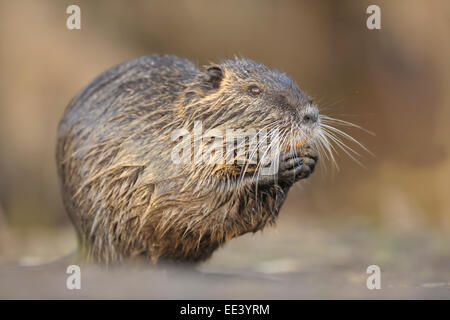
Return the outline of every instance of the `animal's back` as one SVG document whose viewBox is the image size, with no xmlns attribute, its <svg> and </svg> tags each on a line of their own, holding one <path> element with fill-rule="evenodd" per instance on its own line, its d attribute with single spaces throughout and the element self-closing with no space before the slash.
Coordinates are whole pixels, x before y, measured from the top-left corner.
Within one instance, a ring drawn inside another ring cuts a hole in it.
<svg viewBox="0 0 450 320">
<path fill-rule="evenodd" d="M 161 140 L 154 132 L 164 124 L 160 121 L 166 119 L 170 122 L 173 116 L 170 106 L 199 72 L 198 68 L 190 61 L 173 56 L 150 55 L 126 62 L 111 68 L 94 79 L 76 96 L 70 102 L 59 125 L 56 158 L 63 191 L 64 202 L 70 217 L 80 233 L 104 238 L 97 232 L 94 210 L 103 211 L 103 215 L 113 215 L 115 210 L 125 210 L 122 208 L 105 208 L 101 199 L 112 197 L 119 199 L 124 190 L 118 190 L 126 185 L 130 192 L 131 187 L 140 185 L 149 186 L 156 179 L 164 179 L 164 173 L 170 173 L 164 169 L 168 161 L 162 155 L 167 147 Z M 150 151 L 161 156 L 150 158 L 152 163 L 147 163 Z M 156 178 L 154 172 L 161 172 Z"/>
<path fill-rule="evenodd" d="M 171 106 L 181 93 L 200 71 L 191 61 L 168 55 L 150 55 L 126 62 L 111 68 L 100 75 L 90 83 L 76 96 L 70 102 L 60 122 L 58 130 L 57 162 L 59 166 L 60 173 L 64 173 L 64 164 L 71 158 L 85 158 L 94 151 L 104 158 L 117 146 L 132 143 L 143 144 L 140 140 L 151 138 L 152 132 L 164 126 L 163 120 L 171 122 L 174 110 Z M 106 146 L 109 150 L 105 150 L 101 147 Z M 147 141 L 147 145 L 151 145 L 151 141 Z"/>
<path fill-rule="evenodd" d="M 197 66 L 188 60 L 169 55 L 149 55 L 120 64 L 109 69 L 101 74 L 93 80 L 72 99 L 67 108 L 59 127 L 59 135 L 75 124 L 83 120 L 85 125 L 96 126 L 104 119 L 110 119 L 110 115 L 124 110 L 117 110 L 125 104 L 140 103 L 132 105 L 136 110 L 147 111 L 172 103 L 186 86 L 199 72 Z M 156 100 L 158 103 L 148 103 Z"/>
</svg>

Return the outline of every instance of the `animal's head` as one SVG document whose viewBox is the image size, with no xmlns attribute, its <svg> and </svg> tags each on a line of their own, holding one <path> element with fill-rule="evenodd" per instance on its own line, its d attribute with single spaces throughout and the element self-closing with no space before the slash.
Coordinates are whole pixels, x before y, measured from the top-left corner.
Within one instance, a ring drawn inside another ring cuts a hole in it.
<svg viewBox="0 0 450 320">
<path fill-rule="evenodd" d="M 223 131 L 227 129 L 243 130 L 247 132 L 252 129 L 254 134 L 262 132 L 272 139 L 269 143 L 276 143 L 281 150 L 297 150 L 307 143 L 334 162 L 332 143 L 346 152 L 351 149 L 341 140 L 347 139 L 361 146 L 358 142 L 344 132 L 332 126 L 333 124 L 354 125 L 344 121 L 331 118 L 320 114 L 316 103 L 301 90 L 295 82 L 283 73 L 276 70 L 272 70 L 261 64 L 246 58 L 235 58 L 207 66 L 198 77 L 196 88 L 199 98 L 193 99 L 193 103 L 188 105 L 188 115 L 189 120 L 185 122 L 191 126 L 195 120 L 202 122 L 203 130 L 218 129 Z"/>
</svg>

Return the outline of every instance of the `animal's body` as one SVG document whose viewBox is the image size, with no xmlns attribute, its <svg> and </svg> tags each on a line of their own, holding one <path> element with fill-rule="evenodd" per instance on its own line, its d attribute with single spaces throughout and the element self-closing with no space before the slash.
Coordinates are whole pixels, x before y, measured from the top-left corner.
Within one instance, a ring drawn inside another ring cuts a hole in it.
<svg viewBox="0 0 450 320">
<path fill-rule="evenodd" d="M 96 262 L 110 264 L 136 258 L 147 259 L 154 263 L 165 261 L 196 262 L 205 260 L 227 240 L 249 232 L 255 232 L 274 222 L 291 186 L 300 179 L 305 178 L 313 171 L 318 157 L 310 146 L 315 144 L 319 121 L 317 107 L 295 83 L 285 75 L 250 60 L 235 58 L 201 70 L 190 61 L 173 56 L 151 55 L 123 63 L 104 72 L 72 99 L 65 112 L 58 128 L 57 163 L 65 206 L 78 232 L 83 256 Z M 204 132 L 208 129 L 278 129 L 280 134 L 279 171 L 271 175 L 259 175 L 260 166 L 237 163 L 173 163 L 172 150 L 176 143 L 172 138 L 174 130 L 182 128 L 192 132 L 195 121 L 200 121 Z"/>
</svg>

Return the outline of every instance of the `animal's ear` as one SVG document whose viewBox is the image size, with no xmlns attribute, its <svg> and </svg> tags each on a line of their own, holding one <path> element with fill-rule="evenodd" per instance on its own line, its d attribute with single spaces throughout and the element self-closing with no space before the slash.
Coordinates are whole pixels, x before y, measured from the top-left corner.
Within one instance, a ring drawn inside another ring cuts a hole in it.
<svg viewBox="0 0 450 320">
<path fill-rule="evenodd" d="M 203 81 L 206 87 L 213 89 L 216 89 L 220 87 L 220 84 L 223 78 L 223 74 L 224 74 L 223 70 L 220 66 L 214 65 L 212 66 L 208 66 L 205 71 Z"/>
</svg>

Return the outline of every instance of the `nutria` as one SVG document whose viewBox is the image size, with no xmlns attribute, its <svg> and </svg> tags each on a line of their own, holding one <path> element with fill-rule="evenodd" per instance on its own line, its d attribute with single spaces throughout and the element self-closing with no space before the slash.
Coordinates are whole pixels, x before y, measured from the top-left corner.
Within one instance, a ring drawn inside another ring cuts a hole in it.
<svg viewBox="0 0 450 320">
<path fill-rule="evenodd" d="M 151 55 L 123 63 L 108 70 L 96 78 L 70 101 L 59 125 L 56 158 L 65 207 L 78 232 L 82 256 L 88 260 L 107 265 L 133 259 L 146 259 L 156 264 L 165 261 L 193 263 L 207 260 L 216 249 L 230 239 L 251 232 L 255 232 L 274 222 L 291 186 L 299 180 L 307 177 L 313 172 L 324 137 L 317 106 L 292 80 L 282 73 L 245 58 L 237 57 L 207 66 L 201 70 L 191 61 L 173 56 Z M 174 163 L 172 150 L 176 142 L 171 137 L 175 129 L 194 130 L 194 122 L 200 122 L 204 129 L 219 128 L 278 130 L 280 149 L 278 170 L 271 174 L 259 174 L 264 165 L 236 161 L 236 152 L 232 153 L 233 163 L 206 163 L 197 161 Z"/>
</svg>

